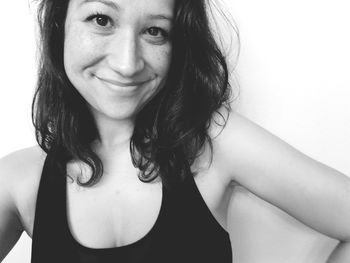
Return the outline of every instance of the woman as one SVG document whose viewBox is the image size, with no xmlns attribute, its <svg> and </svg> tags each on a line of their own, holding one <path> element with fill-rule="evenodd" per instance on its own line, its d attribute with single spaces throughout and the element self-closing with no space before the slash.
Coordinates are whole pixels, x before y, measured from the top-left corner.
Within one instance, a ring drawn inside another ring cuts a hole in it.
<svg viewBox="0 0 350 263">
<path fill-rule="evenodd" d="M 204 1 L 147 0 L 81 0 L 59 1 L 41 1 L 40 12 L 42 43 L 42 58 L 37 91 L 33 106 L 33 118 L 40 147 L 30 148 L 5 157 L 1 162 L 1 188 L 0 249 L 0 258 L 4 257 L 24 230 L 33 237 L 32 262 L 109 262 L 120 260 L 124 262 L 232 262 L 230 239 L 226 227 L 226 216 L 232 188 L 239 184 L 313 228 L 341 241 L 328 261 L 333 262 L 346 262 L 350 259 L 349 198 L 349 179 L 340 173 L 307 157 L 229 108 L 230 93 L 226 63 L 208 28 Z M 25 187 L 16 187 L 15 181 L 22 181 L 26 173 Z"/>
</svg>

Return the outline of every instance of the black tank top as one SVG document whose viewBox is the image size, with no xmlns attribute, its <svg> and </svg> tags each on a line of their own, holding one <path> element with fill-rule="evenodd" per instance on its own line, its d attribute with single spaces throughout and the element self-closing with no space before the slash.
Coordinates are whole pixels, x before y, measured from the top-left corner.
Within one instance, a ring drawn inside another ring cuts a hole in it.
<svg viewBox="0 0 350 263">
<path fill-rule="evenodd" d="M 151 230 L 141 239 L 131 244 L 119 247 L 98 249 L 85 247 L 74 239 L 68 227 L 66 211 L 66 177 L 59 173 L 54 161 L 47 156 L 44 164 L 37 196 L 33 233 L 31 263 L 38 263 L 130 263 L 207 263 L 232 263 L 232 254 L 229 233 L 223 229 L 211 213 L 201 195 L 191 174 L 179 185 L 171 189 L 163 187 L 163 194 L 160 212 L 156 221 Z"/>
</svg>

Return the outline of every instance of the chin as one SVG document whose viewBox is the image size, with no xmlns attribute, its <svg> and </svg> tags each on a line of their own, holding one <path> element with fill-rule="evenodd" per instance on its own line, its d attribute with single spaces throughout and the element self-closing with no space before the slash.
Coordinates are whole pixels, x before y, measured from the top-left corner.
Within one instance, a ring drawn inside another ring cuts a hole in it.
<svg viewBox="0 0 350 263">
<path fill-rule="evenodd" d="M 96 109 L 92 109 L 93 114 L 96 120 L 97 121 L 102 118 L 106 118 L 111 120 L 120 121 L 132 121 L 134 120 L 136 116 L 138 111 L 137 108 L 133 107 L 128 109 L 124 108 L 116 107 L 112 107 L 114 108 L 107 108 L 109 109 L 104 108 Z"/>
</svg>

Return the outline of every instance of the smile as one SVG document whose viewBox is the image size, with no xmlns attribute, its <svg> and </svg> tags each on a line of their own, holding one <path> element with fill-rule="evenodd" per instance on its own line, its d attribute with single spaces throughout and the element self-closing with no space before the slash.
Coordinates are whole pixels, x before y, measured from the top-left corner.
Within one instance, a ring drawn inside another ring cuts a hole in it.
<svg viewBox="0 0 350 263">
<path fill-rule="evenodd" d="M 106 83 L 110 84 L 114 86 L 123 87 L 137 87 L 142 85 L 150 81 L 152 80 L 150 78 L 150 80 L 134 82 L 121 82 L 119 81 L 106 78 L 102 78 L 97 76 L 94 76 L 98 79 Z"/>
</svg>

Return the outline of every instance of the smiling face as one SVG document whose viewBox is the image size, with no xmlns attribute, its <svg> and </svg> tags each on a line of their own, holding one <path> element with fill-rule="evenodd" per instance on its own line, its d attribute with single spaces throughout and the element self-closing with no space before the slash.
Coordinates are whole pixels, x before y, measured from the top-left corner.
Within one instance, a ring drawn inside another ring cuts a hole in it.
<svg viewBox="0 0 350 263">
<path fill-rule="evenodd" d="M 65 26 L 64 51 L 64 65 L 67 76 L 73 85 L 87 102 L 95 118 L 105 117 L 117 120 L 133 119 L 138 111 L 163 87 L 167 77 L 171 59 L 172 48 L 170 38 L 174 5 L 175 0 L 70 0 L 67 11 Z"/>
</svg>

